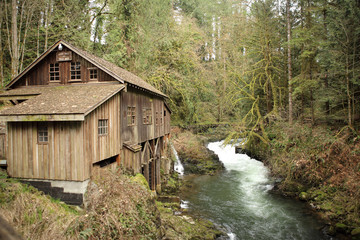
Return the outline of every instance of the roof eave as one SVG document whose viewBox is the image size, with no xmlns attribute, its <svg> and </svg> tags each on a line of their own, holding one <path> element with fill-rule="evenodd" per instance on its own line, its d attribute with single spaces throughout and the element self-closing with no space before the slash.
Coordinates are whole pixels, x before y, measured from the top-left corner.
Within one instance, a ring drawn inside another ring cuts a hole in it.
<svg viewBox="0 0 360 240">
<path fill-rule="evenodd" d="M 73 113 L 71 114 L 40 114 L 28 115 L 30 114 L 24 115 L 14 115 L 16 114 L 8 115 L 0 115 L 0 121 L 13 122 L 37 122 L 58 121 L 84 121 L 85 117 L 85 115 L 81 113 Z"/>
</svg>

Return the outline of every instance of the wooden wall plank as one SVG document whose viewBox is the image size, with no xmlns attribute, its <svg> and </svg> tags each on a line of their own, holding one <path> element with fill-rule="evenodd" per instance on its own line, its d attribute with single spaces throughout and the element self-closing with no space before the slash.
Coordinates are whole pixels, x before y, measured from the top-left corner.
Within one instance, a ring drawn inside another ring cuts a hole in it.
<svg viewBox="0 0 360 240">
<path fill-rule="evenodd" d="M 23 166 L 22 176 L 28 178 L 30 177 L 29 170 L 28 153 L 27 155 L 28 150 L 27 137 L 27 128 L 25 124 L 21 124 L 20 134 L 21 138 L 21 145 L 18 146 L 21 150 L 22 167 Z"/>
<path fill-rule="evenodd" d="M 69 127 L 65 128 L 64 126 L 65 132 L 65 152 L 65 165 L 66 175 L 65 179 L 67 180 L 71 180 L 71 146 L 70 142 L 71 142 L 70 136 L 70 132 Z"/>
<path fill-rule="evenodd" d="M 13 137 L 13 132 L 12 123 L 10 122 L 8 123 L 7 124 L 7 135 L 8 143 L 7 150 L 8 156 L 7 154 L 8 160 L 8 169 L 7 167 L 8 172 L 10 175 L 14 175 L 14 166 L 13 149 L 13 145 L 12 141 Z"/>
</svg>

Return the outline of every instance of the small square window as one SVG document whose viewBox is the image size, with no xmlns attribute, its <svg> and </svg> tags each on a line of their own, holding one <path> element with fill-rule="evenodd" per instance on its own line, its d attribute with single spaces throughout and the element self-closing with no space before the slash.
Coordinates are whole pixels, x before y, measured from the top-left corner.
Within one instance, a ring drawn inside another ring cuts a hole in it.
<svg viewBox="0 0 360 240">
<path fill-rule="evenodd" d="M 98 72 L 96 68 L 93 68 L 89 69 L 89 80 L 92 81 L 97 81 L 98 79 Z"/>
<path fill-rule="evenodd" d="M 98 122 L 98 134 L 99 136 L 103 136 L 108 134 L 108 120 L 106 119 L 99 119 Z"/>
<path fill-rule="evenodd" d="M 45 125 L 39 125 L 38 128 L 38 143 L 48 143 L 48 127 Z"/>
</svg>

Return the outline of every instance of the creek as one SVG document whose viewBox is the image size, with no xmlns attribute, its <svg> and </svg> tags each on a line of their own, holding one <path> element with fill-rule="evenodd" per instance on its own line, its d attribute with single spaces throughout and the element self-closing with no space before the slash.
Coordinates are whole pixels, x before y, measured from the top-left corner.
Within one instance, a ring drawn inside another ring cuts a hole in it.
<svg viewBox="0 0 360 240">
<path fill-rule="evenodd" d="M 185 206 L 189 208 L 189 212 L 210 220 L 227 232 L 229 239 L 243 239 L 247 240 L 254 239 L 259 240 L 302 239 L 306 240 L 317 239 L 329 239 L 320 230 L 323 226 L 311 213 L 304 203 L 292 199 L 288 199 L 281 196 L 270 192 L 274 185 L 274 180 L 270 178 L 269 171 L 267 167 L 261 162 L 251 158 L 244 154 L 235 154 L 235 148 L 229 145 L 223 147 L 221 142 L 209 143 L 208 148 L 216 153 L 225 166 L 225 170 L 214 176 L 185 176 L 185 181 L 190 181 L 192 187 L 184 191 L 181 197 L 186 202 Z"/>
</svg>

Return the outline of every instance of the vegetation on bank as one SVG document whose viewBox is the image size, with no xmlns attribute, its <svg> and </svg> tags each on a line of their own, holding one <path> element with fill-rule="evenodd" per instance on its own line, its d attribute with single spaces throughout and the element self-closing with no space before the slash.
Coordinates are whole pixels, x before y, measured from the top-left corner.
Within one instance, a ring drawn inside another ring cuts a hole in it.
<svg viewBox="0 0 360 240">
<path fill-rule="evenodd" d="M 349 128 L 344 128 L 340 130 L 334 130 L 324 126 L 314 126 L 297 123 L 291 125 L 284 122 L 276 122 L 268 127 L 267 131 L 270 141 L 268 146 L 264 145 L 260 140 L 256 141 L 249 141 L 247 145 L 251 151 L 262 157 L 270 168 L 273 175 L 282 179 L 278 186 L 279 189 L 283 194 L 294 197 L 298 197 L 303 200 L 308 201 L 310 205 L 320 213 L 321 217 L 330 224 L 329 233 L 332 234 L 339 232 L 356 235 L 359 239 L 360 217 L 360 138 L 357 132 Z"/>
<path fill-rule="evenodd" d="M 98 168 L 95 176 L 90 183 L 86 196 L 85 209 L 68 205 L 52 198 L 32 187 L 21 183 L 14 179 L 8 177 L 4 170 L 0 170 L 0 217 L 4 218 L 25 239 L 146 239 L 213 239 L 222 234 L 208 221 L 193 218 L 185 215 L 178 216 L 173 213 L 179 210 L 179 205 L 157 202 L 154 193 L 149 190 L 147 183 L 143 176 L 139 174 L 132 177 L 109 170 Z"/>
<path fill-rule="evenodd" d="M 191 131 L 183 130 L 179 128 L 172 129 L 173 141 L 174 146 L 178 153 L 180 159 L 184 167 L 185 173 L 202 174 L 208 174 L 212 175 L 220 170 L 225 169 L 223 165 L 219 160 L 218 156 L 207 148 L 206 145 L 207 138 L 203 136 L 193 134 Z"/>
</svg>

